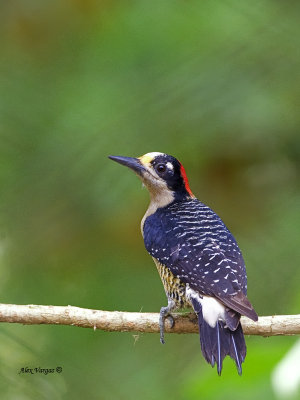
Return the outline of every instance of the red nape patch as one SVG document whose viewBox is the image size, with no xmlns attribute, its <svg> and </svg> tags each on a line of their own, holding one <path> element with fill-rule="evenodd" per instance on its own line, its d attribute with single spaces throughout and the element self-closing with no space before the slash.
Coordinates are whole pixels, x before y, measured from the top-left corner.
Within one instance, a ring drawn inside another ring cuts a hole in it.
<svg viewBox="0 0 300 400">
<path fill-rule="evenodd" d="M 191 197 L 195 197 L 190 188 L 187 176 L 184 168 L 182 164 L 180 164 L 180 172 L 184 182 L 185 188 Z"/>
</svg>

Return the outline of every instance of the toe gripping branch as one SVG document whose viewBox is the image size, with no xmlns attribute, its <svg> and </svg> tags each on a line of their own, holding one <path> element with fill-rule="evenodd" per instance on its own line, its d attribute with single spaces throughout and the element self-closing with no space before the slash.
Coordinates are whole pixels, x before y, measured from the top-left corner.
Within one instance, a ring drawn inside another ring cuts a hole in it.
<svg viewBox="0 0 300 400">
<path fill-rule="evenodd" d="M 159 326 L 160 328 L 160 342 L 163 344 L 165 344 L 164 335 L 165 328 L 164 323 L 165 325 L 165 319 L 167 318 L 169 319 L 171 324 L 171 328 L 173 328 L 175 324 L 175 321 L 173 317 L 170 313 L 170 307 L 168 306 L 166 307 L 162 307 L 160 310 Z"/>
</svg>

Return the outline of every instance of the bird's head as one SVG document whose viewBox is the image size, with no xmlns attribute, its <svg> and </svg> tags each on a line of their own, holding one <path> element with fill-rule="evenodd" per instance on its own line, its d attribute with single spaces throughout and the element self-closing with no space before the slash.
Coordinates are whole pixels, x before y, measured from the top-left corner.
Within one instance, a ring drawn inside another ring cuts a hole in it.
<svg viewBox="0 0 300 400">
<path fill-rule="evenodd" d="M 174 157 L 163 153 L 155 152 L 151 152 L 137 158 L 117 156 L 109 156 L 110 159 L 128 167 L 134 171 L 140 178 L 149 191 L 152 198 L 165 198 L 167 203 L 177 198 L 178 200 L 194 196 L 191 191 L 185 171 L 181 163 Z"/>
</svg>

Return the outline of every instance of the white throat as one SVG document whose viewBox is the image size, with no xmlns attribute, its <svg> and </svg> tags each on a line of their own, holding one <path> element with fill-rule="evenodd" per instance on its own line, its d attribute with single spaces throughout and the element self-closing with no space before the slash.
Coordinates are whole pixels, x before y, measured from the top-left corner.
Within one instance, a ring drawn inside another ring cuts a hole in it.
<svg viewBox="0 0 300 400">
<path fill-rule="evenodd" d="M 143 229 L 144 223 L 147 217 L 155 213 L 158 208 L 161 208 L 166 206 L 172 202 L 173 202 L 174 198 L 173 192 L 169 190 L 165 189 L 161 190 L 157 190 L 157 191 L 153 190 L 149 190 L 150 196 L 150 203 L 148 208 L 141 222 L 141 230 L 143 235 Z"/>
</svg>

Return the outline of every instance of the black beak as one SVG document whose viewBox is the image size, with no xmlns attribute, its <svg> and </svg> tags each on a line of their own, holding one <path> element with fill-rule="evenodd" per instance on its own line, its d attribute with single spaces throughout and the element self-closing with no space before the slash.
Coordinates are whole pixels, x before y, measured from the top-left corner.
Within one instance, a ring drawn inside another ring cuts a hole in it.
<svg viewBox="0 0 300 400">
<path fill-rule="evenodd" d="M 142 175 L 143 171 L 145 171 L 145 167 L 141 164 L 140 160 L 136 158 L 119 156 L 109 156 L 110 159 L 128 167 L 138 174 L 141 175 Z"/>
</svg>

